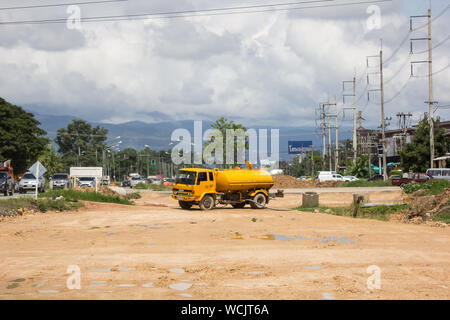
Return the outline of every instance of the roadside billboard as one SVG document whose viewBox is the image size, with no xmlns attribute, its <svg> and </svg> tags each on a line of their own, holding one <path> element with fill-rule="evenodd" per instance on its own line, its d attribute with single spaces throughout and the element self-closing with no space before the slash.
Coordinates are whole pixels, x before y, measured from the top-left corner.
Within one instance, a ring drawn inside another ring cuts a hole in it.
<svg viewBox="0 0 450 320">
<path fill-rule="evenodd" d="M 288 153 L 291 154 L 299 154 L 311 151 L 312 147 L 312 141 L 288 141 Z"/>
</svg>

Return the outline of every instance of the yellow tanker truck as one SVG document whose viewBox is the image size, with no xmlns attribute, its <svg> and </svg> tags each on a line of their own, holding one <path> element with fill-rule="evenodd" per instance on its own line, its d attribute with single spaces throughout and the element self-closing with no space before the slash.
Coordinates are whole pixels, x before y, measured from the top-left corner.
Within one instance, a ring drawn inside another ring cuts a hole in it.
<svg viewBox="0 0 450 320">
<path fill-rule="evenodd" d="M 219 170 L 220 169 L 189 168 L 179 169 L 172 191 L 172 198 L 178 201 L 181 208 L 185 209 L 189 209 L 194 205 L 199 205 L 202 210 L 209 210 L 215 207 L 216 204 L 230 204 L 235 208 L 243 208 L 248 202 L 252 208 L 263 208 L 269 201 L 269 197 L 283 197 L 283 192 L 279 191 L 275 194 L 269 194 L 269 190 L 274 184 L 272 177 L 267 171 L 260 169 L 253 169 L 252 165 L 247 163 L 247 169 L 235 168 Z"/>
</svg>

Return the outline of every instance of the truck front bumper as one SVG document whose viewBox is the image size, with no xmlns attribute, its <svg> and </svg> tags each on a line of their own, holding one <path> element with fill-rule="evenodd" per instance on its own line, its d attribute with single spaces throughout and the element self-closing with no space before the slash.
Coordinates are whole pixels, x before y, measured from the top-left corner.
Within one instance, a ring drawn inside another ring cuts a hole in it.
<svg viewBox="0 0 450 320">
<path fill-rule="evenodd" d="M 197 201 L 196 197 L 192 196 L 181 195 L 177 194 L 173 194 L 171 195 L 172 199 L 176 200 L 192 202 L 193 201 Z"/>
</svg>

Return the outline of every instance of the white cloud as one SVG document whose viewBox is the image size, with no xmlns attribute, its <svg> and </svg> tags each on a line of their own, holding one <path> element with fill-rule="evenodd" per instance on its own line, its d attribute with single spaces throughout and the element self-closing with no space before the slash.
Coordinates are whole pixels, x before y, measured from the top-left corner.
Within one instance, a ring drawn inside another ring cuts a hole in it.
<svg viewBox="0 0 450 320">
<path fill-rule="evenodd" d="M 8 32 L 0 32 L 0 95 L 16 104 L 33 107 L 37 113 L 72 114 L 91 120 L 115 122 L 133 120 L 156 121 L 164 119 L 214 119 L 221 115 L 246 121 L 250 123 L 280 125 L 314 125 L 315 106 L 329 97 L 339 96 L 343 80 L 350 80 L 355 73 L 359 76 L 365 67 L 365 56 L 379 53 L 381 36 L 385 57 L 389 57 L 408 31 L 409 21 L 396 0 L 394 6 L 380 5 L 382 9 L 382 30 L 368 31 L 365 26 L 366 7 L 305 10 L 301 11 L 202 17 L 179 19 L 165 19 L 92 23 L 84 23 L 81 31 L 66 29 L 64 24 L 7 27 Z M 137 1 L 125 7 L 99 7 L 83 10 L 84 16 L 188 9 L 195 7 L 221 7 L 223 2 L 216 1 L 180 1 L 175 7 L 174 3 Z M 386 115 L 393 115 L 398 111 L 423 111 L 428 90 L 423 80 L 417 79 L 391 104 L 387 106 Z M 400 73 L 385 87 L 387 100 L 399 90 L 409 75 L 409 66 L 404 64 L 410 45 L 406 43 L 385 68 L 385 79 L 393 77 L 400 68 Z M 435 86 L 436 100 L 450 101 L 449 71 L 436 76 Z M 436 49 L 434 70 L 439 70 L 449 64 L 448 44 Z M 368 124 L 376 126 L 379 121 L 379 107 L 375 104 L 367 107 L 363 112 Z M 435 39 L 441 39 L 448 35 L 449 28 L 444 16 L 436 21 Z M 366 86 L 364 78 L 359 85 L 358 91 Z M 243 4 L 235 0 L 229 6 Z M 365 106 L 365 99 L 361 99 L 361 106 Z M 373 101 L 379 98 L 373 93 Z"/>
</svg>

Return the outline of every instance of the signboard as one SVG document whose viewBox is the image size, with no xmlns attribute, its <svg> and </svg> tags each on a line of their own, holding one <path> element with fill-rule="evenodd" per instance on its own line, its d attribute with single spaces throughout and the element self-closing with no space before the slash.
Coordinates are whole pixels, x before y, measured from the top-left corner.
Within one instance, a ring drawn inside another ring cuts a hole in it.
<svg viewBox="0 0 450 320">
<path fill-rule="evenodd" d="M 70 170 L 70 176 L 75 178 L 76 177 L 89 177 L 102 178 L 103 174 L 103 168 L 101 167 L 71 167 Z"/>
<path fill-rule="evenodd" d="M 34 163 L 28 170 L 30 172 L 37 178 L 39 178 L 43 176 L 46 171 L 46 168 L 38 161 Z"/>
<path fill-rule="evenodd" d="M 298 154 L 303 153 L 312 149 L 312 141 L 288 141 L 288 153 L 291 154 Z"/>
</svg>

